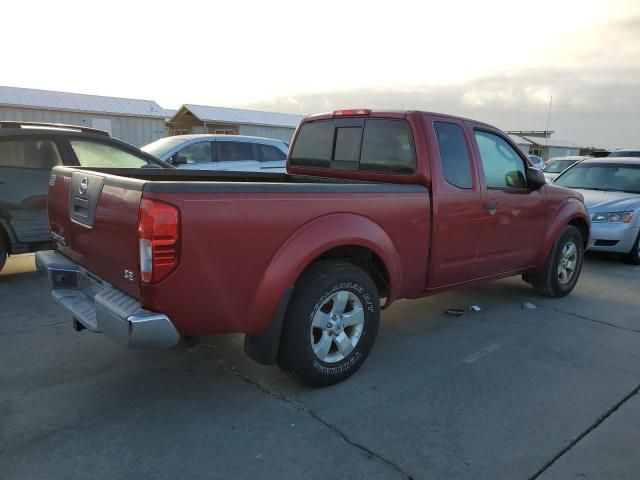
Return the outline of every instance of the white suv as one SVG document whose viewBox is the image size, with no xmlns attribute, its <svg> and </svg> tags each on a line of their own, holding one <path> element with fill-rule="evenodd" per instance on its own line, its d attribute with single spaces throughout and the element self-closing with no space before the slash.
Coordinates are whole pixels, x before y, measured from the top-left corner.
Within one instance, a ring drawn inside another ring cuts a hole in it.
<svg viewBox="0 0 640 480">
<path fill-rule="evenodd" d="M 194 134 L 165 137 L 140 148 L 150 154 L 181 169 L 192 169 L 226 171 L 285 172 L 286 172 L 286 159 L 288 152 L 288 145 L 282 140 L 236 135 Z"/>
</svg>

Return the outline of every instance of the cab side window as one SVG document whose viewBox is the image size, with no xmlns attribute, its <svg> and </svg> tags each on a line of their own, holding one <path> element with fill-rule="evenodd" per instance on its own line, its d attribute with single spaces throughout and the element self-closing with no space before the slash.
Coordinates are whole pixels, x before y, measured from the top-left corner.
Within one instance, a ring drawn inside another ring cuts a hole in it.
<svg viewBox="0 0 640 480">
<path fill-rule="evenodd" d="M 506 189 L 515 188 L 520 189 L 527 188 L 525 164 L 523 160 L 509 143 L 500 136 L 480 130 L 475 130 L 475 137 L 479 150 L 487 188 L 494 189 Z"/>
<path fill-rule="evenodd" d="M 61 165 L 62 161 L 56 144 L 50 140 L 26 139 L 28 140 L 10 140 L 0 141 L 0 167 L 8 167 L 38 169 L 48 170 L 57 165 Z"/>
<path fill-rule="evenodd" d="M 446 182 L 459 188 L 468 189 L 472 188 L 473 184 L 470 159 L 467 146 L 462 129 L 458 125 L 445 122 L 434 122 L 433 126 L 436 136 L 442 167 L 443 175 Z"/>
</svg>

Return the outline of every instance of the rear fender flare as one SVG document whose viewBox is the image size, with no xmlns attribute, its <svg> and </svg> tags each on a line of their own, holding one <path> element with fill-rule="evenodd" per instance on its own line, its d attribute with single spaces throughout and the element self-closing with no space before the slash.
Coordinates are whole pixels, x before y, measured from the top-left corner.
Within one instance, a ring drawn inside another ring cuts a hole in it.
<svg viewBox="0 0 640 480">
<path fill-rule="evenodd" d="M 394 243 L 382 227 L 366 217 L 354 214 L 341 213 L 329 215 L 317 218 L 298 229 L 279 249 L 266 269 L 257 288 L 248 312 L 251 330 L 245 333 L 252 335 L 259 334 L 267 328 L 286 289 L 294 286 L 297 279 L 311 263 L 325 252 L 339 246 L 363 246 L 377 254 L 384 263 L 389 273 L 389 299 L 394 298 L 394 293 L 401 289 L 401 273 L 400 258 Z"/>
</svg>

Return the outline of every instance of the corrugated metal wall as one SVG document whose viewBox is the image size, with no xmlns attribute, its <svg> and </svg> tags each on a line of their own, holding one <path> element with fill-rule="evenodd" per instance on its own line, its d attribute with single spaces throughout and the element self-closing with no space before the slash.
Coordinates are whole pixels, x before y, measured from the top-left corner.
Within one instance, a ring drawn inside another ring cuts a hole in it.
<svg viewBox="0 0 640 480">
<path fill-rule="evenodd" d="M 20 108 L 0 106 L 0 120 L 26 121 L 60 123 L 89 127 L 93 127 L 92 119 L 107 120 L 111 122 L 111 135 L 114 137 L 136 146 L 142 146 L 165 136 L 165 119 L 142 117 L 109 115 L 52 110 Z"/>
<path fill-rule="evenodd" d="M 580 148 L 564 147 L 549 147 L 547 157 L 544 159 L 547 160 L 554 157 L 567 156 L 579 155 Z"/>
<path fill-rule="evenodd" d="M 262 137 L 279 139 L 289 143 L 292 139 L 295 130 L 294 128 L 280 127 L 257 126 L 245 125 L 239 125 L 239 134 L 242 135 L 257 136 Z"/>
</svg>

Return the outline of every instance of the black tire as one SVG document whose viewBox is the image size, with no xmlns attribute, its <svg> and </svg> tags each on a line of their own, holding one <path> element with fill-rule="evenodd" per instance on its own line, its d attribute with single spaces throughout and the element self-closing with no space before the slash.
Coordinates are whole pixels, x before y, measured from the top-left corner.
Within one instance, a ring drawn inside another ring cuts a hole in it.
<svg viewBox="0 0 640 480">
<path fill-rule="evenodd" d="M 535 290 L 541 294 L 550 297 L 562 297 L 568 295 L 574 288 L 578 280 L 581 271 L 584 255 L 584 242 L 581 232 L 575 227 L 568 224 L 556 241 L 542 272 L 537 272 L 531 275 L 531 282 Z M 563 263 L 565 248 L 571 244 L 575 247 L 575 266 L 570 277 L 565 277 L 566 281 L 563 281 L 560 273 L 560 268 Z"/>
<path fill-rule="evenodd" d="M 636 265 L 640 265 L 640 232 L 634 244 L 634 245 L 629 253 L 623 255 L 622 259 L 626 263 Z"/>
<path fill-rule="evenodd" d="M 372 348 L 378 331 L 380 315 L 379 294 L 373 281 L 361 268 L 337 259 L 318 262 L 305 271 L 296 284 L 286 315 L 279 350 L 278 365 L 304 383 L 318 388 L 334 384 L 347 378 L 357 371 L 366 359 Z M 347 318 L 362 321 L 356 326 L 343 326 L 343 315 Z M 321 343 L 325 346 L 327 341 L 331 345 L 322 358 L 315 354 L 314 347 L 322 353 Z M 315 318 L 317 323 L 322 322 L 323 327 L 312 327 Z M 332 314 L 334 309 L 339 313 L 339 320 Z M 351 343 L 344 347 L 345 336 Z M 342 354 L 352 348 L 350 354 Z M 344 307 L 339 306 L 344 301 Z M 325 317 L 328 321 L 325 327 Z"/>
<path fill-rule="evenodd" d="M 1 272 L 6 262 L 8 254 L 8 246 L 2 237 L 2 232 L 0 229 L 0 272 Z"/>
</svg>

